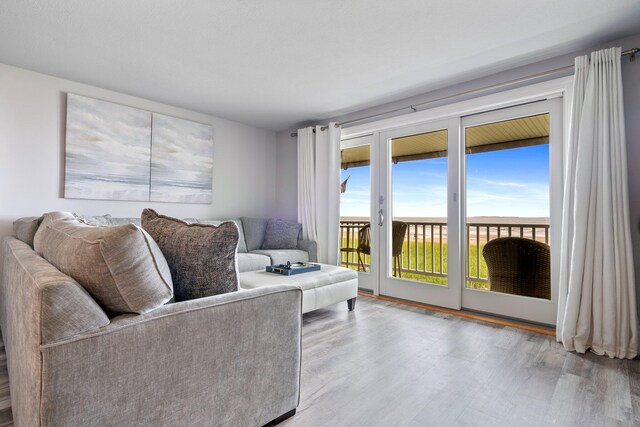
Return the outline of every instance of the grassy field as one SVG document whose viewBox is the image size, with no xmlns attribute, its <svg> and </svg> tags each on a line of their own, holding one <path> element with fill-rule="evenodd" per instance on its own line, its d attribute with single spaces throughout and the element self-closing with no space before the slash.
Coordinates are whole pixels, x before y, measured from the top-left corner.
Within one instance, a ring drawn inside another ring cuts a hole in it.
<svg viewBox="0 0 640 427">
<path fill-rule="evenodd" d="M 443 261 L 443 270 L 440 269 L 440 246 L 437 244 L 432 248 L 428 241 L 424 246 L 421 241 L 417 243 L 417 267 L 416 264 L 416 242 L 411 242 L 409 249 L 406 241 L 403 250 L 402 265 L 404 269 L 423 271 L 428 272 L 423 274 L 403 272 L 401 278 L 444 285 L 448 282 L 446 277 L 442 277 L 441 274 L 447 275 L 447 243 L 442 243 Z M 470 245 L 469 267 L 472 276 L 477 276 L 478 259 L 477 256 L 478 247 L 475 245 Z M 488 284 L 484 282 L 476 282 L 467 280 L 467 287 L 479 289 L 488 289 Z M 487 267 L 483 257 L 480 254 L 480 277 L 486 279 L 487 277 Z M 357 269 L 357 254 L 353 253 L 351 258 L 349 258 L 350 268 Z M 347 254 L 342 252 L 341 262 L 345 263 Z M 368 265 L 370 260 L 368 255 L 364 255 L 364 262 Z M 357 242 L 351 241 L 352 247 L 357 247 Z M 346 245 L 346 238 L 342 243 L 344 248 Z M 481 243 L 479 251 L 482 251 L 483 246 Z M 432 265 L 432 253 L 435 266 Z"/>
</svg>

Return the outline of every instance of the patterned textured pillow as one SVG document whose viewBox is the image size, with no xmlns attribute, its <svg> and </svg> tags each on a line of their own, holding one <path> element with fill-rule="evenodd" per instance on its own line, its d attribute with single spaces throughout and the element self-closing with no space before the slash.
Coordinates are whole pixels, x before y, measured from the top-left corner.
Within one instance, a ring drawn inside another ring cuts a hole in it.
<svg viewBox="0 0 640 427">
<path fill-rule="evenodd" d="M 153 209 L 144 209 L 141 216 L 142 226 L 155 239 L 167 260 L 173 280 L 176 301 L 182 301 L 210 296 L 238 290 L 238 275 L 236 263 L 236 252 L 238 243 L 239 233 L 237 226 L 232 222 L 225 222 L 218 226 L 197 223 L 191 224 L 178 219 L 158 214 Z"/>
<path fill-rule="evenodd" d="M 247 248 L 244 235 L 242 223 L 240 219 L 232 219 L 228 220 L 198 220 L 192 221 L 184 220 L 190 222 L 194 222 L 202 224 L 206 224 L 218 226 L 225 222 L 231 221 L 235 223 L 238 228 L 239 232 L 238 253 L 247 253 Z"/>
<path fill-rule="evenodd" d="M 173 296 L 172 283 L 168 265 L 161 251 L 153 240 L 145 231 L 133 224 L 105 227 L 86 225 L 69 213 L 63 212 L 46 213 L 34 239 L 34 250 L 61 271 L 74 279 L 106 310 L 116 313 L 143 313 L 154 309 L 170 300 Z"/>
<path fill-rule="evenodd" d="M 296 222 L 277 219 L 269 219 L 267 223 L 264 240 L 262 244 L 262 249 L 293 249 L 297 248 L 297 243 L 302 225 Z"/>
</svg>

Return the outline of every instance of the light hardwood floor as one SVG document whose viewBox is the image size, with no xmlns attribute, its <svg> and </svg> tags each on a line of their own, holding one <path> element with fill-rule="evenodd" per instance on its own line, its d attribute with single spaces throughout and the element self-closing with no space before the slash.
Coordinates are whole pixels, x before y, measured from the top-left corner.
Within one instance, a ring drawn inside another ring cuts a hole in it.
<svg viewBox="0 0 640 427">
<path fill-rule="evenodd" d="M 303 332 L 302 393 L 297 414 L 279 425 L 284 426 L 613 426 L 640 426 L 640 361 L 620 361 L 597 356 L 568 353 L 551 337 L 533 332 L 480 322 L 453 315 L 366 297 L 359 297 L 354 312 L 347 312 L 345 303 L 305 314 Z M 4 345 L 0 343 L 0 426 L 12 425 Z"/>
<path fill-rule="evenodd" d="M 0 336 L 0 426 L 13 426 L 13 420 L 11 410 L 11 406 L 9 388 L 9 383 L 5 350 L 1 335 Z"/>
<path fill-rule="evenodd" d="M 493 325 L 452 315 L 359 296 L 354 313 L 346 312 L 346 303 L 305 315 L 303 333 L 302 394 L 297 414 L 280 425 L 285 426 L 459 426 L 623 426 L 640 425 L 640 361 L 619 361 L 591 354 L 581 355 L 567 352 L 550 336 L 499 325 Z"/>
</svg>

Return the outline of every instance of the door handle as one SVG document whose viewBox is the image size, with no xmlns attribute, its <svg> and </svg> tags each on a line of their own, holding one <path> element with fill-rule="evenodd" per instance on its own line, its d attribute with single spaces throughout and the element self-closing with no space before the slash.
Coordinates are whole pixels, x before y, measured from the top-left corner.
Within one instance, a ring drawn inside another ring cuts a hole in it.
<svg viewBox="0 0 640 427">
<path fill-rule="evenodd" d="M 379 210 L 379 220 L 378 224 L 381 228 L 383 226 L 384 220 L 383 209 Z"/>
</svg>

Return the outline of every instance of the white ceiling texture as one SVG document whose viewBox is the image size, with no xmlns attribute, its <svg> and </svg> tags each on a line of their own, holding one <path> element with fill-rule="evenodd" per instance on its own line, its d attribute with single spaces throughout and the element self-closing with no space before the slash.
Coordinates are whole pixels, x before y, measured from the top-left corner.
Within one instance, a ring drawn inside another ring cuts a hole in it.
<svg viewBox="0 0 640 427">
<path fill-rule="evenodd" d="M 452 1 L 420 0 L 123 0 L 96 1 L 78 0 L 0 0 L 0 62 L 273 130 L 282 130 L 303 122 L 322 120 L 435 89 L 447 84 L 530 63 L 640 32 L 640 0 L 462 0 Z"/>
</svg>

